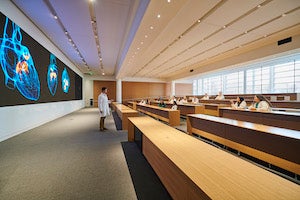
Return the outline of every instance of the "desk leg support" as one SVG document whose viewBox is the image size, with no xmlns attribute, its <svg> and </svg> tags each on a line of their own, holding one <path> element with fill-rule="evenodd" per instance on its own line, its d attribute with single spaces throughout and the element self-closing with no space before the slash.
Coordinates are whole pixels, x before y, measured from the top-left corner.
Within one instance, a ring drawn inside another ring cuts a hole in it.
<svg viewBox="0 0 300 200">
<path fill-rule="evenodd" d="M 187 124 L 187 133 L 190 135 L 192 135 L 192 128 L 190 120 L 190 119 L 187 115 L 187 122 L 186 120 Z"/>
<path fill-rule="evenodd" d="M 133 142 L 134 140 L 134 127 L 133 123 L 129 120 L 128 121 L 128 141 Z"/>
</svg>

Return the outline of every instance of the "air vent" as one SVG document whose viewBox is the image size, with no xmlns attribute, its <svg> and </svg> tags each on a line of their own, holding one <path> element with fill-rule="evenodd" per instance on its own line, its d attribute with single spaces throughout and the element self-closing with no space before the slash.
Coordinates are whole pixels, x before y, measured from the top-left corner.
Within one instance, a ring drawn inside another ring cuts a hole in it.
<svg viewBox="0 0 300 200">
<path fill-rule="evenodd" d="M 278 46 L 283 44 L 288 43 L 292 41 L 292 37 L 289 37 L 278 41 Z"/>
<path fill-rule="evenodd" d="M 86 75 L 92 75 L 94 74 L 90 71 L 88 72 L 83 73 Z"/>
</svg>

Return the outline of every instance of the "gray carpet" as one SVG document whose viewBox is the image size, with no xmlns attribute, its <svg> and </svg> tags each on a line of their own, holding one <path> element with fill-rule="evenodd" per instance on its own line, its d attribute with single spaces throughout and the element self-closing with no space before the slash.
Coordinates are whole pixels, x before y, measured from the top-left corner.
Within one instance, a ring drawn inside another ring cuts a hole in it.
<svg viewBox="0 0 300 200">
<path fill-rule="evenodd" d="M 78 111 L 7 140 L 0 143 L 0 200 L 48 200 L 84 199 L 82 200 L 97 199 L 137 199 L 133 185 L 127 166 L 121 144 L 121 142 L 127 140 L 127 133 L 122 131 L 116 131 L 112 116 L 105 120 L 105 124 L 109 131 L 99 132 L 99 121 L 98 110 L 94 108 L 89 108 Z"/>
</svg>

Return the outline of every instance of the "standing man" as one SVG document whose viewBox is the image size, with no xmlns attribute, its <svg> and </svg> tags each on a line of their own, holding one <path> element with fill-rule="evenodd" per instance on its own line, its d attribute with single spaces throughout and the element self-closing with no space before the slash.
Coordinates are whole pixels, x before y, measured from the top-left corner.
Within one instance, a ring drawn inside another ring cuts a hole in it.
<svg viewBox="0 0 300 200">
<path fill-rule="evenodd" d="M 98 97 L 98 106 L 100 113 L 100 131 L 108 130 L 104 127 L 104 121 L 106 117 L 110 115 L 109 107 L 109 103 L 107 95 L 107 89 L 106 87 L 102 87 L 102 91 L 101 93 Z"/>
</svg>

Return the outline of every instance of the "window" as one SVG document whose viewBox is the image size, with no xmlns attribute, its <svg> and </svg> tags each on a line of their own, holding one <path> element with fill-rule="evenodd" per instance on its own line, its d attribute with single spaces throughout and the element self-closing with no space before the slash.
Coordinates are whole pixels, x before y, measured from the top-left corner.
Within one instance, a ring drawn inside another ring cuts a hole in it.
<svg viewBox="0 0 300 200">
<path fill-rule="evenodd" d="M 204 77 L 199 77 L 193 86 L 197 88 L 194 90 L 195 94 L 203 94 L 207 92 L 210 96 L 218 93 L 219 91 L 223 91 L 224 94 L 249 94 L 272 93 L 300 93 L 300 54 L 295 54 L 288 57 L 284 57 L 274 60 L 266 61 L 262 63 L 257 63 L 249 66 L 243 66 L 238 68 L 234 70 L 220 72 L 208 75 Z"/>
</svg>

